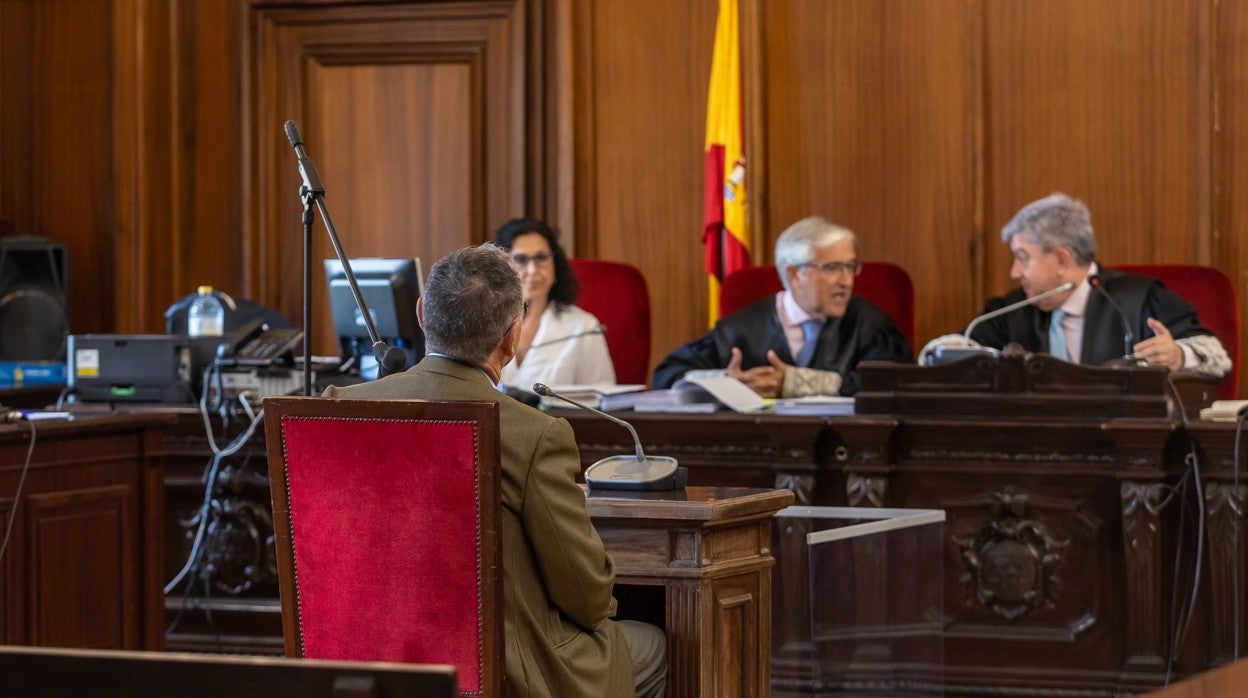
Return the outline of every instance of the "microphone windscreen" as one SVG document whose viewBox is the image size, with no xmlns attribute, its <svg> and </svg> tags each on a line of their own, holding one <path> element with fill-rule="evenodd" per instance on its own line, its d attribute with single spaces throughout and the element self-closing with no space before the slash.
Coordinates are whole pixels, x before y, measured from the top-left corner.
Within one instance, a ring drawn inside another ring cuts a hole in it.
<svg viewBox="0 0 1248 698">
<path fill-rule="evenodd" d="M 296 124 L 294 120 L 289 120 L 285 122 L 284 127 L 286 135 L 292 146 L 297 146 L 302 144 L 301 138 Z"/>
<path fill-rule="evenodd" d="M 404 350 L 398 347 L 389 347 L 384 353 L 379 362 L 379 376 L 383 376 L 401 372 L 405 367 L 407 358 Z"/>
</svg>

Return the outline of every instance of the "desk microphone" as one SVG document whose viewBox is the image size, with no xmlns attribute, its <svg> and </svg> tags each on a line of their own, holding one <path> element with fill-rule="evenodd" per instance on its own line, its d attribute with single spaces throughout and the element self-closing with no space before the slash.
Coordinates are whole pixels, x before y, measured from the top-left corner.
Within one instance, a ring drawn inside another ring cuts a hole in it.
<svg viewBox="0 0 1248 698">
<path fill-rule="evenodd" d="M 1124 354 L 1122 358 L 1112 360 L 1105 365 L 1118 366 L 1138 366 L 1147 363 L 1133 355 L 1134 335 L 1127 317 L 1121 307 L 1103 287 L 1102 282 L 1098 274 L 1090 274 L 1087 278 L 1088 283 L 1101 294 L 1104 299 L 1108 302 L 1119 317 L 1122 323 L 1124 343 Z"/>
<path fill-rule="evenodd" d="M 1068 281 L 1049 291 L 1022 300 L 983 314 L 976 317 L 970 322 L 962 334 L 964 346 L 937 347 L 932 351 L 933 363 L 939 365 L 971 356 L 987 354 L 992 355 L 998 355 L 999 351 L 988 347 L 970 346 L 970 337 L 976 326 L 983 321 L 1005 314 L 1026 306 L 1034 304 L 1046 298 L 1074 289 L 1076 284 Z"/>
<path fill-rule="evenodd" d="M 586 336 L 595 335 L 601 335 L 606 333 L 607 329 L 605 325 L 600 324 L 593 328 L 569 335 L 559 338 L 529 345 L 521 350 L 526 351 L 547 346 L 556 344 Z"/>
<path fill-rule="evenodd" d="M 679 466 L 675 458 L 660 456 L 648 456 L 644 454 L 641 442 L 633 426 L 627 422 L 595 408 L 590 407 L 557 393 L 543 383 L 535 383 L 532 390 L 540 395 L 559 399 L 596 414 L 625 427 L 635 441 L 635 455 L 623 455 L 611 456 L 600 460 L 588 467 L 585 472 L 585 481 L 591 488 L 629 490 L 671 490 L 684 488 L 687 480 L 687 469 Z"/>
</svg>

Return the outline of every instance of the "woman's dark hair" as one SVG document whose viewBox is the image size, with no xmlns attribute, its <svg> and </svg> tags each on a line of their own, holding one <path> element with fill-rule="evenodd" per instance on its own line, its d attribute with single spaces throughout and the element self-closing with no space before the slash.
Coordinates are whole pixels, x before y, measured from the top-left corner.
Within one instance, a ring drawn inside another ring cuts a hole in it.
<svg viewBox="0 0 1248 698">
<path fill-rule="evenodd" d="M 555 279 L 549 293 L 549 300 L 555 304 L 557 308 L 574 304 L 580 295 L 581 287 L 570 265 L 566 254 L 558 242 L 558 235 L 550 226 L 541 220 L 530 218 L 517 218 L 504 223 L 495 234 L 496 244 L 510 251 L 515 238 L 525 234 L 539 234 L 546 240 L 551 250 L 554 267 Z"/>
</svg>

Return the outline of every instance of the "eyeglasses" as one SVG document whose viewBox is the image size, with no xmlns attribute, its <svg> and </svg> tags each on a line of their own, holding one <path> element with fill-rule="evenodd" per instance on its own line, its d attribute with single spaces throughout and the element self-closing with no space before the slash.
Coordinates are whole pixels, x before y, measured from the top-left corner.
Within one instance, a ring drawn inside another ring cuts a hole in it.
<svg viewBox="0 0 1248 698">
<path fill-rule="evenodd" d="M 861 262 L 857 259 L 853 259 L 848 261 L 829 262 L 820 264 L 812 263 L 804 263 L 797 266 L 808 268 L 816 269 L 830 275 L 837 276 L 847 272 L 852 276 L 856 276 L 860 273 L 862 266 Z"/>
<path fill-rule="evenodd" d="M 540 252 L 533 255 L 519 253 L 512 255 L 512 262 L 515 267 L 521 269 L 527 267 L 531 262 L 540 267 L 544 266 L 552 260 L 551 254 L 547 252 Z"/>
</svg>

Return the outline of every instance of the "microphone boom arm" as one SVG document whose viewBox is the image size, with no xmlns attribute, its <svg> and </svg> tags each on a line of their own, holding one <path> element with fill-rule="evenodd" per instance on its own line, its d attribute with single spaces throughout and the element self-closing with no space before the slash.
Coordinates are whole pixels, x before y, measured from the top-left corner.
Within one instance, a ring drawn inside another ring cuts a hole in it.
<svg viewBox="0 0 1248 698">
<path fill-rule="evenodd" d="M 1057 287 L 1043 293 L 1030 297 L 976 317 L 969 324 L 963 334 L 963 338 L 969 342 L 971 333 L 980 322 L 987 320 L 1037 302 L 1051 296 L 1074 289 L 1075 283 L 1068 281 Z"/>
<path fill-rule="evenodd" d="M 399 347 L 390 348 L 380 338 L 349 261 L 346 255 L 324 200 L 325 189 L 320 180 L 314 164 L 307 156 L 296 123 L 289 119 L 284 126 L 286 134 L 296 152 L 300 172 L 304 182 L 301 191 L 306 203 L 309 199 L 314 201 L 324 223 L 331 243 L 347 279 L 371 341 L 374 354 L 378 361 L 379 377 L 401 370 L 406 364 L 406 355 Z M 309 361 L 305 356 L 305 365 Z M 310 353 L 305 348 L 305 355 Z"/>
<path fill-rule="evenodd" d="M 645 460 L 645 455 L 642 448 L 641 441 L 633 426 L 627 422 L 600 410 L 590 407 L 568 397 L 555 392 L 543 383 L 534 383 L 533 390 L 539 395 L 556 398 L 574 405 L 582 409 L 593 412 L 625 427 L 631 435 L 635 443 L 637 461 Z"/>
</svg>

